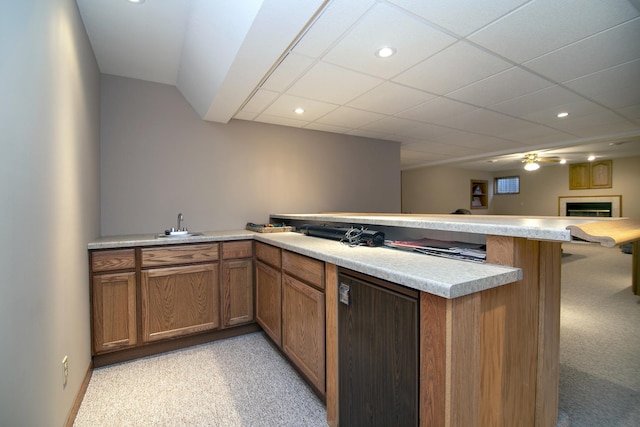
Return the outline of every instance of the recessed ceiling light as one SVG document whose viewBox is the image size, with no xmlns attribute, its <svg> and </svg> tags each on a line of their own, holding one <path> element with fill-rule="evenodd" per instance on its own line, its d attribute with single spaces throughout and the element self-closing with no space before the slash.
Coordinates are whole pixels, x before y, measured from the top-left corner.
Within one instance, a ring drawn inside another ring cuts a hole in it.
<svg viewBox="0 0 640 427">
<path fill-rule="evenodd" d="M 306 111 L 303 108 L 299 107 L 298 107 L 293 111 L 297 114 L 300 115 L 304 113 Z"/>
<path fill-rule="evenodd" d="M 592 161 L 596 159 L 596 156 L 592 155 L 590 155 L 587 159 L 588 161 Z"/>
<path fill-rule="evenodd" d="M 561 164 L 566 164 L 567 162 L 567 160 L 566 159 L 562 159 L 558 162 Z"/>
<path fill-rule="evenodd" d="M 375 53 L 376 56 L 382 58 L 387 58 L 394 55 L 396 53 L 396 49 L 392 47 L 385 46 L 377 50 Z"/>
<path fill-rule="evenodd" d="M 570 114 L 567 112 L 561 112 L 557 114 L 557 117 L 560 118 L 564 118 L 568 116 Z"/>
<path fill-rule="evenodd" d="M 145 0 L 127 0 L 131 3 L 137 4 L 141 4 L 145 2 Z"/>
</svg>

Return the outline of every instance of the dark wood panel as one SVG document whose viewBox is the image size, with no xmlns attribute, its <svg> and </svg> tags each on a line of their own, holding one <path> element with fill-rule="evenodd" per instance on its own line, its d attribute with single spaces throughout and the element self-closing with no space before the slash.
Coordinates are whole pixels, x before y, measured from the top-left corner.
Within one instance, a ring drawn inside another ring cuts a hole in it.
<svg viewBox="0 0 640 427">
<path fill-rule="evenodd" d="M 339 424 L 346 426 L 415 426 L 418 422 L 418 312 L 417 301 L 376 286 L 350 278 L 350 305 L 339 303 L 339 393 L 340 397 Z M 345 283 L 344 276 L 340 276 L 339 284 Z"/>
</svg>

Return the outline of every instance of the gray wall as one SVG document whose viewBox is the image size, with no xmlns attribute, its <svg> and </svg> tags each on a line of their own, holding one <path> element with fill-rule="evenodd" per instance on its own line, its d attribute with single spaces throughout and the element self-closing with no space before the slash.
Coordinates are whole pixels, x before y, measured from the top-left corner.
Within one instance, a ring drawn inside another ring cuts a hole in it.
<svg viewBox="0 0 640 427">
<path fill-rule="evenodd" d="M 528 172 L 521 170 L 506 171 L 501 173 L 494 173 L 494 176 L 500 176 L 519 175 L 521 180 L 521 192 L 517 195 L 508 195 L 494 196 L 491 207 L 496 214 L 524 215 L 558 215 L 558 196 L 565 196 L 574 197 L 579 196 L 622 195 L 622 215 L 634 218 L 640 218 L 640 156 L 612 159 L 612 189 L 569 190 L 569 166 L 547 164 L 542 166 L 538 171 Z"/>
<path fill-rule="evenodd" d="M 495 177 L 504 176 L 520 176 L 520 195 L 496 195 L 491 197 L 488 211 L 472 210 L 473 214 L 486 213 L 500 215 L 518 215 L 553 216 L 558 215 L 558 197 L 563 196 L 570 196 L 622 195 L 622 216 L 640 218 L 640 201 L 638 183 L 640 183 L 640 157 L 636 157 L 612 159 L 612 189 L 569 190 L 569 165 L 543 165 L 538 171 L 528 172 L 521 169 L 489 173 L 485 173 L 448 167 L 436 167 L 415 169 L 402 172 L 402 212 L 421 213 L 442 213 L 451 212 L 454 206 L 464 203 L 468 206 L 469 179 L 488 179 L 490 186 Z"/>
<path fill-rule="evenodd" d="M 433 167 L 429 168 L 420 168 L 402 171 L 402 213 L 409 213 L 448 214 L 460 208 L 471 210 L 472 214 L 492 214 L 491 204 L 492 184 L 492 175 L 489 173 L 449 167 Z M 489 209 L 471 209 L 471 184 L 471 180 L 488 180 L 489 198 Z"/>
<path fill-rule="evenodd" d="M 71 0 L 3 2 L 0 25 L 0 144 L 2 152 L 0 171 L 0 237 L 0 343 L 0 426 L 59 426 L 63 424 L 77 394 L 90 362 L 89 303 L 87 243 L 99 234 L 99 72 L 75 3 Z M 69 361 L 69 381 L 64 388 L 61 361 L 66 354 Z"/>
<path fill-rule="evenodd" d="M 101 179 L 102 235 L 157 233 L 174 225 L 179 211 L 184 214 L 186 225 L 191 231 L 244 229 L 246 222 L 267 222 L 271 213 L 286 213 L 340 211 L 400 212 L 400 156 L 399 143 L 236 120 L 223 124 L 203 121 L 173 86 L 107 75 L 103 75 L 101 95 Z"/>
</svg>

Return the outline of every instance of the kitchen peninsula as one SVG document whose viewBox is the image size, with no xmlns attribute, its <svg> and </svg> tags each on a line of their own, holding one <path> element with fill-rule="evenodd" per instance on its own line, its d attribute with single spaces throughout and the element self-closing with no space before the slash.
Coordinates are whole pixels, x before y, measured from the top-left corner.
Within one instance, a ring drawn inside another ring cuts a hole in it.
<svg viewBox="0 0 640 427">
<path fill-rule="evenodd" d="M 219 248 L 230 242 L 254 240 L 254 249 L 258 244 L 277 249 L 283 260 L 287 252 L 323 262 L 324 320 L 325 341 L 323 359 L 326 355 L 326 377 L 320 390 L 326 399 L 328 424 L 338 425 L 340 404 L 345 400 L 339 396 L 338 295 L 338 272 L 345 269 L 416 291 L 418 311 L 418 417 L 420 425 L 485 426 L 523 425 L 552 427 L 556 425 L 558 406 L 560 273 L 561 242 L 571 240 L 571 233 L 566 227 L 594 221 L 586 218 L 537 218 L 447 215 L 315 214 L 307 215 L 282 214 L 271 216 L 271 222 L 363 225 L 369 228 L 382 227 L 386 233 L 419 234 L 424 237 L 434 233 L 449 233 L 453 236 L 482 238 L 487 244 L 487 264 L 445 259 L 385 248 L 349 247 L 336 242 L 292 233 L 217 232 L 183 238 L 161 239 L 149 236 L 103 238 L 89 244 L 91 253 L 129 248 L 140 251 L 158 246 L 200 246 L 213 243 L 212 247 L 202 248 L 207 257 L 217 261 Z M 141 270 L 140 261 L 135 258 L 131 273 Z M 254 252 L 254 264 L 259 259 Z"/>
</svg>

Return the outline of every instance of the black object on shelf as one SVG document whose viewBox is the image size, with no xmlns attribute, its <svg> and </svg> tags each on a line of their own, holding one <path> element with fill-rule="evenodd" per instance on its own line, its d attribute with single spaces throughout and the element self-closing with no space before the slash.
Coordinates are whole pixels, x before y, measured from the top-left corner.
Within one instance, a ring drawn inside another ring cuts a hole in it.
<svg viewBox="0 0 640 427">
<path fill-rule="evenodd" d="M 383 246 L 385 241 L 385 235 L 383 232 L 368 230 L 362 228 L 348 227 L 336 227 L 324 225 L 313 225 L 307 224 L 298 228 L 302 233 L 314 237 L 318 237 L 341 241 L 352 245 Z"/>
</svg>

